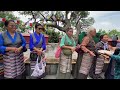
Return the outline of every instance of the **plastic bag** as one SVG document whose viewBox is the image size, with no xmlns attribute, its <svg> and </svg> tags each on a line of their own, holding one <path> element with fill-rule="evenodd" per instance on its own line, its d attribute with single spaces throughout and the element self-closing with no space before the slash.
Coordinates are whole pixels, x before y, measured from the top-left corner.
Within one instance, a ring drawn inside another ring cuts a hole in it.
<svg viewBox="0 0 120 90">
<path fill-rule="evenodd" d="M 61 48 L 62 47 L 58 46 L 56 51 L 55 54 L 55 58 L 59 58 L 61 53 Z"/>
<path fill-rule="evenodd" d="M 42 60 L 41 60 L 39 64 L 38 62 L 38 58 L 39 58 L 38 56 L 37 60 L 33 73 L 30 75 L 35 77 L 39 77 L 44 73 L 45 73 L 46 62 Z"/>
</svg>

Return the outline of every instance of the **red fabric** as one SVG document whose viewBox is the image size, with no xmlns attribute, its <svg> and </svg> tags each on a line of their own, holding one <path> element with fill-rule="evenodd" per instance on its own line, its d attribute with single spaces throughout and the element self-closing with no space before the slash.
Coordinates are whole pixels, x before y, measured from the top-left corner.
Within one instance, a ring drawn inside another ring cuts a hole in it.
<svg viewBox="0 0 120 90">
<path fill-rule="evenodd" d="M 32 27 L 32 23 L 30 23 L 31 28 Z"/>
<path fill-rule="evenodd" d="M 55 54 L 55 58 L 59 58 L 61 53 L 61 48 L 62 47 L 58 46 L 56 51 Z"/>
<path fill-rule="evenodd" d="M 2 18 L 2 22 L 5 22 L 7 20 L 4 18 Z"/>
<path fill-rule="evenodd" d="M 17 20 L 17 24 L 20 24 L 20 22 L 21 21 Z"/>
</svg>

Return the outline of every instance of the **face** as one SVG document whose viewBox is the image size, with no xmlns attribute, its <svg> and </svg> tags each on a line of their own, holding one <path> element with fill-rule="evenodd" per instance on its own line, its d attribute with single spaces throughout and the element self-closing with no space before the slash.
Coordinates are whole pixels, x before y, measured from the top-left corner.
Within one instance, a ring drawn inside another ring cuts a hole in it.
<svg viewBox="0 0 120 90">
<path fill-rule="evenodd" d="M 12 32 L 15 32 L 16 30 L 16 24 L 14 22 L 10 21 L 7 27 L 7 31 L 8 30 Z"/>
<path fill-rule="evenodd" d="M 104 35 L 102 41 L 107 42 L 108 42 L 108 37 L 109 39 L 108 35 Z"/>
<path fill-rule="evenodd" d="M 42 26 L 38 26 L 36 29 L 36 32 L 40 34 L 43 30 L 43 27 Z"/>
<path fill-rule="evenodd" d="M 69 29 L 71 30 L 68 30 L 67 35 L 71 37 L 72 35 L 73 37 L 73 29 Z"/>
<path fill-rule="evenodd" d="M 91 30 L 91 35 L 94 36 L 96 36 L 96 30 L 95 28 L 92 32 Z"/>
</svg>

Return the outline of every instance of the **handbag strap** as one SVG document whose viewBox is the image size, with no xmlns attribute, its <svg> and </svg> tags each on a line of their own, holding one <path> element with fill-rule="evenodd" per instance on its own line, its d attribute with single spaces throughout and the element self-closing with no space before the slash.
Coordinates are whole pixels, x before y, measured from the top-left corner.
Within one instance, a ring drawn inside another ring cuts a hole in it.
<svg viewBox="0 0 120 90">
<path fill-rule="evenodd" d="M 38 55 L 36 63 L 38 64 L 39 62 L 38 63 L 39 59 L 40 58 L 41 58 L 40 63 L 42 62 L 42 58 L 43 57 L 39 56 Z"/>
<path fill-rule="evenodd" d="M 37 58 L 36 64 L 40 63 L 38 62 L 39 60 L 39 55 Z"/>
</svg>

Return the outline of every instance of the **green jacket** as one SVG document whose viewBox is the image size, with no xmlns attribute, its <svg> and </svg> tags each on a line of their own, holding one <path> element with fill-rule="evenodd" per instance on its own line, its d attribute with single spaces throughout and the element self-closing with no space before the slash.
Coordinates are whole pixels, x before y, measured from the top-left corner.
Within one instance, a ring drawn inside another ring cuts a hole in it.
<svg viewBox="0 0 120 90">
<path fill-rule="evenodd" d="M 115 72 L 114 79 L 120 79 L 120 53 L 117 55 L 111 55 L 111 59 L 116 61 L 115 66 Z"/>
</svg>

